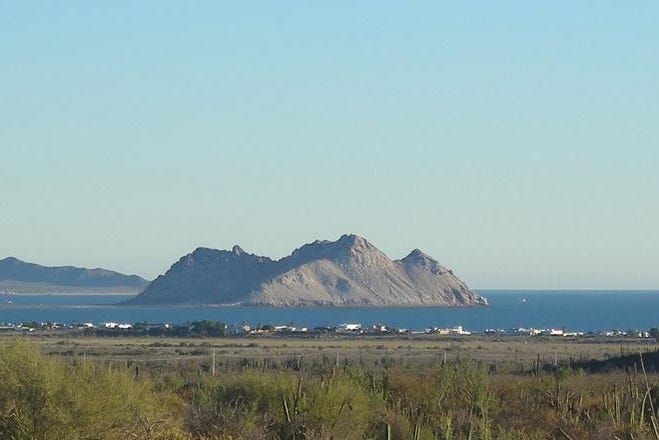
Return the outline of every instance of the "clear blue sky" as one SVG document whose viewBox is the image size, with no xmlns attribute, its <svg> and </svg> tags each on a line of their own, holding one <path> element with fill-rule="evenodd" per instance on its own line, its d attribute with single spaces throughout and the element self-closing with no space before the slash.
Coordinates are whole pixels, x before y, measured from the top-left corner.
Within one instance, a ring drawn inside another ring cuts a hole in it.
<svg viewBox="0 0 659 440">
<path fill-rule="evenodd" d="M 0 5 L 0 257 L 11 255 L 38 263 L 99 266 L 153 277 L 196 246 L 227 248 L 237 242 L 249 251 L 277 258 L 316 238 L 334 239 L 346 231 L 363 235 L 395 259 L 417 246 L 442 261 L 476 288 L 659 288 L 659 2 L 558 2 L 240 2 L 30 2 L 1 0 Z"/>
</svg>

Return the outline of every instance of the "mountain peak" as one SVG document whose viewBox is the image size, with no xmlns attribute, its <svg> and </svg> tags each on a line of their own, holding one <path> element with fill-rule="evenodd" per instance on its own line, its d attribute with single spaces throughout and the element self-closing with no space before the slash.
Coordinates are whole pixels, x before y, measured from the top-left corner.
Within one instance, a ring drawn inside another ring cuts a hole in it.
<svg viewBox="0 0 659 440">
<path fill-rule="evenodd" d="M 413 261 L 437 261 L 432 258 L 432 257 L 420 250 L 420 249 L 417 248 L 413 250 L 402 260 Z"/>
<path fill-rule="evenodd" d="M 406 257 L 398 261 L 409 269 L 429 271 L 437 276 L 450 271 L 444 267 L 436 260 L 419 249 L 418 248 L 411 251 Z"/>
<path fill-rule="evenodd" d="M 294 250 L 290 256 L 283 259 L 290 263 L 298 264 L 303 261 L 309 261 L 321 259 L 335 260 L 339 259 L 350 258 L 351 256 L 367 254 L 374 252 L 379 254 L 380 252 L 364 238 L 353 234 L 344 234 L 337 241 L 319 240 L 303 245 L 299 248 Z"/>
<path fill-rule="evenodd" d="M 243 248 L 242 248 L 237 244 L 232 247 L 232 253 L 238 256 L 242 255 L 246 253 Z"/>
<path fill-rule="evenodd" d="M 343 234 L 335 243 L 338 245 L 347 247 L 352 248 L 366 247 L 366 246 L 370 245 L 366 239 L 360 236 L 353 234 Z"/>
</svg>

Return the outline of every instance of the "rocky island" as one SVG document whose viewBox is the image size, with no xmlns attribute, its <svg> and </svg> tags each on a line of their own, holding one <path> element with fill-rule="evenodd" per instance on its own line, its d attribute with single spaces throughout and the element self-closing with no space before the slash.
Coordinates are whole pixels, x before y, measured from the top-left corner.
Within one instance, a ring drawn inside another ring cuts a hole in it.
<svg viewBox="0 0 659 440">
<path fill-rule="evenodd" d="M 141 294 L 123 304 L 131 305 L 168 304 L 258 305 L 267 306 L 460 306 L 487 305 L 487 300 L 474 292 L 451 271 L 417 248 L 401 260 L 392 260 L 365 239 L 355 235 L 344 235 L 336 241 L 315 241 L 298 248 L 289 256 L 276 260 L 248 253 L 236 245 L 231 251 L 199 248 L 174 263 L 168 271 L 154 280 Z"/>
</svg>

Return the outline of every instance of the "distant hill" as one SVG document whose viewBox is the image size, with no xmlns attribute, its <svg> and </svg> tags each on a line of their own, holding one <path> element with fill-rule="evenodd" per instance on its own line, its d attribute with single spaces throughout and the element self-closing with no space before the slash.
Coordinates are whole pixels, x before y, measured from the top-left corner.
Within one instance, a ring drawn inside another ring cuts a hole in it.
<svg viewBox="0 0 659 440">
<path fill-rule="evenodd" d="M 70 266 L 48 267 L 22 261 L 13 256 L 0 260 L 0 292 L 5 291 L 21 293 L 139 293 L 147 287 L 148 281 L 136 275 L 127 275 L 104 269 L 93 269 L 79 268 Z"/>
<path fill-rule="evenodd" d="M 126 304 L 231 304 L 281 306 L 303 306 L 326 305 L 338 306 L 359 305 L 459 306 L 487 304 L 486 299 L 473 292 L 447 268 L 417 249 L 401 260 L 392 260 L 365 239 L 355 235 L 344 235 L 336 241 L 316 241 L 296 249 L 291 255 L 278 261 L 248 253 L 236 245 L 231 251 L 200 248 L 183 257 L 166 272 L 151 283 L 141 294 L 130 300 Z"/>
</svg>

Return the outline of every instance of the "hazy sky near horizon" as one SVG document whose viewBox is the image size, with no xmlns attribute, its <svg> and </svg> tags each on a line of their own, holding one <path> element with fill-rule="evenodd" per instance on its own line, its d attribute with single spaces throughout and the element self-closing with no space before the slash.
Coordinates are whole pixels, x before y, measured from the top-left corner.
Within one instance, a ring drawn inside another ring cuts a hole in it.
<svg viewBox="0 0 659 440">
<path fill-rule="evenodd" d="M 237 242 L 248 251 L 279 258 L 301 244 L 318 238 L 333 239 L 347 232 L 363 235 L 394 259 L 419 247 L 453 269 L 475 288 L 659 288 L 659 2 L 572 2 L 375 2 L 28 2 L 0 1 L 0 258 L 10 255 L 40 263 L 103 267 L 153 277 L 196 246 L 227 248 Z"/>
</svg>

